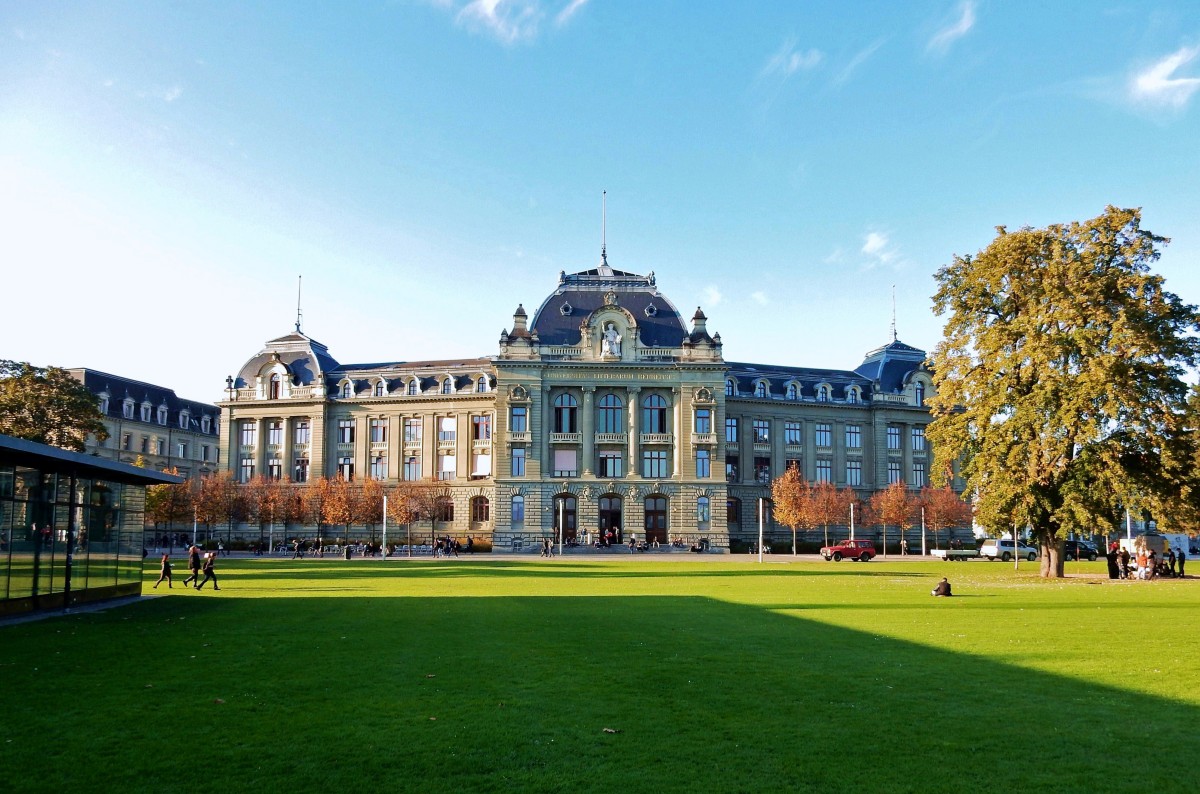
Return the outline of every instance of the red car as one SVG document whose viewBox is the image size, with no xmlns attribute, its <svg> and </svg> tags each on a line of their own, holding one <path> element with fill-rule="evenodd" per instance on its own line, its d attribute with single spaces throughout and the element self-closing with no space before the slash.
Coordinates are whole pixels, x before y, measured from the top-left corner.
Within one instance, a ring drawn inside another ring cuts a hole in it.
<svg viewBox="0 0 1200 794">
<path fill-rule="evenodd" d="M 839 561 L 846 557 L 856 561 L 865 562 L 870 561 L 877 553 L 872 541 L 868 540 L 846 540 L 833 545 L 820 548 L 820 553 L 826 560 Z"/>
</svg>

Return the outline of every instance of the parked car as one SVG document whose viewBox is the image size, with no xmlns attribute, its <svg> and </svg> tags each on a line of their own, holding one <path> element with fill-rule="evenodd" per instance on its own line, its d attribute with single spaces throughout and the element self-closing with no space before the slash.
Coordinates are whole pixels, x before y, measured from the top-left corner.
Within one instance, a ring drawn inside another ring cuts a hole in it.
<svg viewBox="0 0 1200 794">
<path fill-rule="evenodd" d="M 1089 541 L 1079 540 L 1068 540 L 1064 542 L 1064 559 L 1077 561 L 1081 559 L 1086 559 L 1089 561 L 1096 561 L 1100 555 L 1099 551 L 1095 545 Z"/>
<path fill-rule="evenodd" d="M 1001 539 L 989 538 L 983 542 L 979 550 L 980 556 L 992 560 L 1000 559 L 1006 562 L 1012 560 L 1015 554 L 1030 561 L 1036 560 L 1038 555 L 1037 549 L 1022 542 L 1018 542 L 1014 550 L 1014 541 L 1010 539 Z"/>
<path fill-rule="evenodd" d="M 846 557 L 855 561 L 865 562 L 869 561 L 876 556 L 877 552 L 871 540 L 845 540 L 830 546 L 822 547 L 819 553 L 828 561 L 839 561 Z"/>
</svg>

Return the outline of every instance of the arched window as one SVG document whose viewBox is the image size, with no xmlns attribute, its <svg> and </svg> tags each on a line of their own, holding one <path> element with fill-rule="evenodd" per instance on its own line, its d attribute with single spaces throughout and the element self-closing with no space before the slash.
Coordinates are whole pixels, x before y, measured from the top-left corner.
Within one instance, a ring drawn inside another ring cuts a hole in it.
<svg viewBox="0 0 1200 794">
<path fill-rule="evenodd" d="M 661 395 L 653 394 L 646 397 L 643 402 L 642 433 L 659 434 L 668 432 L 667 425 L 667 401 Z"/>
<path fill-rule="evenodd" d="M 279 373 L 271 373 L 269 380 L 269 386 L 268 399 L 280 399 L 280 387 L 281 381 Z"/>
<path fill-rule="evenodd" d="M 374 391 L 374 395 L 377 397 L 381 397 L 386 395 L 386 388 L 385 381 L 381 380 L 375 384 Z"/>
<path fill-rule="evenodd" d="M 452 522 L 454 519 L 454 504 L 452 498 L 448 497 L 439 497 L 435 503 L 435 521 L 444 522 Z"/>
<path fill-rule="evenodd" d="M 917 406 L 923 406 L 925 399 L 925 387 L 924 382 L 918 381 L 915 386 L 915 397 Z"/>
<path fill-rule="evenodd" d="M 487 376 L 481 376 L 477 379 L 476 386 L 476 392 L 481 393 L 487 393 L 490 389 L 489 382 Z"/>
<path fill-rule="evenodd" d="M 577 502 L 575 496 L 568 494 L 563 494 L 555 497 L 554 504 L 554 514 L 553 518 L 554 524 L 555 540 L 560 539 L 565 542 L 573 540 L 576 536 L 576 518 Z"/>
<path fill-rule="evenodd" d="M 472 497 L 470 504 L 471 514 L 471 521 L 475 523 L 487 523 L 490 519 L 490 503 L 487 497 L 482 496 Z"/>
<path fill-rule="evenodd" d="M 523 495 L 513 495 L 511 502 L 511 523 L 514 528 L 523 527 L 525 519 L 525 504 Z"/>
<path fill-rule="evenodd" d="M 613 394 L 607 394 L 599 400 L 597 429 L 598 433 L 614 434 L 624 432 L 623 419 L 623 402 L 619 397 Z"/>
<path fill-rule="evenodd" d="M 419 387 L 419 383 L 418 379 L 414 377 L 409 381 L 408 386 L 407 392 L 409 396 L 414 396 L 418 394 Z"/>
<path fill-rule="evenodd" d="M 668 513 L 668 501 L 665 496 L 649 496 L 644 501 L 645 513 L 645 541 L 650 542 L 656 540 L 661 544 L 667 543 Z"/>
<path fill-rule="evenodd" d="M 788 384 L 787 389 L 786 395 L 786 399 L 793 401 L 797 399 L 798 395 L 797 388 L 796 384 L 793 382 Z"/>
<path fill-rule="evenodd" d="M 755 385 L 755 397 L 762 398 L 767 397 L 767 382 L 759 380 Z"/>
<path fill-rule="evenodd" d="M 351 397 L 353 393 L 352 385 L 349 381 L 342 384 L 341 394 L 342 398 L 347 398 Z"/>
<path fill-rule="evenodd" d="M 442 394 L 453 394 L 453 377 L 446 377 L 442 384 L 441 390 Z"/>
<path fill-rule="evenodd" d="M 554 433 L 577 433 L 577 401 L 572 395 L 564 393 L 554 399 Z"/>
<path fill-rule="evenodd" d="M 846 391 L 846 399 L 848 403 L 857 404 L 860 399 L 860 393 L 857 386 L 849 386 Z"/>
<path fill-rule="evenodd" d="M 817 396 L 817 400 L 821 402 L 831 401 L 831 387 L 827 384 L 822 384 L 818 387 Z"/>
<path fill-rule="evenodd" d="M 697 523 L 699 529 L 706 530 L 710 527 L 711 521 L 711 514 L 710 501 L 707 496 L 702 496 L 697 498 Z"/>
<path fill-rule="evenodd" d="M 725 383 L 725 396 L 736 396 L 736 388 L 734 380 L 728 378 Z"/>
<path fill-rule="evenodd" d="M 605 542 L 607 531 L 612 530 L 614 542 L 621 542 L 622 524 L 622 498 L 616 494 L 606 494 L 599 499 L 599 529 L 601 536 L 601 542 Z"/>
</svg>

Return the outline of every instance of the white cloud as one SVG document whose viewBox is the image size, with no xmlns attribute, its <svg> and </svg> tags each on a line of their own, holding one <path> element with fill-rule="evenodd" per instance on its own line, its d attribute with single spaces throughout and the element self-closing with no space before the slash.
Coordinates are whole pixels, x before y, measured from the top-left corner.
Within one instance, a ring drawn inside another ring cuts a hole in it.
<svg viewBox="0 0 1200 794">
<path fill-rule="evenodd" d="M 926 52 L 946 53 L 953 43 L 967 34 L 974 26 L 976 21 L 974 0 L 966 0 L 958 5 L 958 18 L 938 31 L 929 41 L 926 48 Z"/>
<path fill-rule="evenodd" d="M 457 13 L 456 21 L 470 29 L 484 31 L 506 44 L 510 44 L 533 39 L 537 33 L 539 23 L 543 14 L 539 3 L 534 0 L 472 0 Z"/>
<path fill-rule="evenodd" d="M 758 304 L 764 306 L 769 302 L 766 294 L 762 291 L 754 291 L 750 297 Z"/>
<path fill-rule="evenodd" d="M 566 24 L 589 0 L 571 0 L 555 17 L 555 24 L 561 26 Z"/>
<path fill-rule="evenodd" d="M 841 71 L 833 81 L 834 85 L 841 85 L 848 81 L 859 66 L 867 60 L 885 43 L 886 39 L 879 39 L 866 47 L 859 51 Z"/>
<path fill-rule="evenodd" d="M 1200 77 L 1171 77 L 1175 72 L 1193 60 L 1200 52 L 1200 47 L 1185 47 L 1160 60 L 1133 77 L 1130 88 L 1132 96 L 1136 99 L 1162 105 L 1168 105 L 1178 108 L 1183 107 L 1200 87 Z"/>
<path fill-rule="evenodd" d="M 183 94 L 183 90 L 180 86 L 175 85 L 162 92 L 160 96 L 165 102 L 172 102 L 179 98 Z"/>
<path fill-rule="evenodd" d="M 705 302 L 710 308 L 716 306 L 721 302 L 723 297 L 719 290 L 714 286 L 709 286 L 704 289 Z"/>
<path fill-rule="evenodd" d="M 824 57 L 823 53 L 815 48 L 804 51 L 796 50 L 796 39 L 788 39 L 783 45 L 768 61 L 760 72 L 760 78 L 776 75 L 786 78 L 800 70 L 811 70 L 820 64 Z"/>
<path fill-rule="evenodd" d="M 873 231 L 865 235 L 861 253 L 867 257 L 867 268 L 871 269 L 875 267 L 892 265 L 897 259 L 898 255 L 888 236 L 884 233 Z"/>
</svg>

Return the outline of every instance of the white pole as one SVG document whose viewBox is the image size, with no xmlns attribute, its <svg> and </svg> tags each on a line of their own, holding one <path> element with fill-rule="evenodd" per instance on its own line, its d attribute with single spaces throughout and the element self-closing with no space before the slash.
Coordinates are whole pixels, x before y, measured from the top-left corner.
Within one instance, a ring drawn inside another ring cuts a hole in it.
<svg viewBox="0 0 1200 794">
<path fill-rule="evenodd" d="M 923 506 L 921 509 L 922 543 L 922 556 L 927 556 L 926 537 L 925 510 Z"/>
<path fill-rule="evenodd" d="M 562 556 L 563 552 L 562 538 L 564 533 L 565 511 L 565 499 L 560 499 L 559 522 L 558 532 L 559 536 L 559 555 Z"/>
<path fill-rule="evenodd" d="M 385 493 L 383 497 L 382 527 L 382 537 L 381 544 L 385 554 L 387 549 L 386 537 L 387 529 L 387 497 Z"/>
<path fill-rule="evenodd" d="M 1128 509 L 1126 509 L 1127 529 L 1127 540 L 1132 540 L 1132 530 L 1131 515 Z"/>
<path fill-rule="evenodd" d="M 273 513 L 270 518 L 269 527 L 269 549 L 268 556 L 274 553 L 273 532 Z"/>
<path fill-rule="evenodd" d="M 197 508 L 194 507 L 193 526 L 193 540 L 192 545 L 197 545 L 198 522 L 197 515 Z"/>
<path fill-rule="evenodd" d="M 758 501 L 758 530 L 758 562 L 763 563 L 763 547 L 764 499 L 760 497 Z"/>
<path fill-rule="evenodd" d="M 850 540 L 854 540 L 855 525 L 854 518 L 854 504 L 852 501 L 850 504 Z"/>
</svg>

